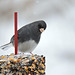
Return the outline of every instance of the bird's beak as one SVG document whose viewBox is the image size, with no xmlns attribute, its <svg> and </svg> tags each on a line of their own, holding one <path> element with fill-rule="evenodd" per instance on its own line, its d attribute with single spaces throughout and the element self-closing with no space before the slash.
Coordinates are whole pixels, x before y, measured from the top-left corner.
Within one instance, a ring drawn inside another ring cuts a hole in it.
<svg viewBox="0 0 75 75">
<path fill-rule="evenodd" d="M 44 30 L 44 28 L 40 28 L 40 32 L 43 32 Z"/>
</svg>

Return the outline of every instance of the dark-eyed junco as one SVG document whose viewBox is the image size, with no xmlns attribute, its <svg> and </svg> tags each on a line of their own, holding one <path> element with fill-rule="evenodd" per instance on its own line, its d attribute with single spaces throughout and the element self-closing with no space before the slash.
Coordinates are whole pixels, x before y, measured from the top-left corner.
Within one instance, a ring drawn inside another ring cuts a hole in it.
<svg viewBox="0 0 75 75">
<path fill-rule="evenodd" d="M 24 26 L 18 30 L 18 35 L 17 33 L 18 37 L 17 36 L 18 40 L 18 50 L 21 52 L 32 52 L 36 46 L 37 46 L 39 42 L 41 37 L 41 33 L 46 29 L 46 25 L 45 21 L 41 20 L 40 21 L 36 21 L 32 23 L 28 24 Z M 7 47 L 8 47 L 12 46 L 10 45 L 15 46 L 15 44 L 14 35 L 13 35 L 10 41 L 10 43 L 4 45 L 0 47 L 0 48 L 5 49 Z"/>
</svg>

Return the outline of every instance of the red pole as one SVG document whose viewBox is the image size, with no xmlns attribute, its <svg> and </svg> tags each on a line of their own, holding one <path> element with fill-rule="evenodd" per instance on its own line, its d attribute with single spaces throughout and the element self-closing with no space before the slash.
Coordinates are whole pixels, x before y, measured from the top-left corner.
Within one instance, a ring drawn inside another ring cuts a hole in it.
<svg viewBox="0 0 75 75">
<path fill-rule="evenodd" d="M 15 12 L 14 15 L 15 21 L 15 25 L 14 23 L 15 27 L 14 25 L 15 29 L 15 55 L 17 55 L 17 12 Z"/>
</svg>

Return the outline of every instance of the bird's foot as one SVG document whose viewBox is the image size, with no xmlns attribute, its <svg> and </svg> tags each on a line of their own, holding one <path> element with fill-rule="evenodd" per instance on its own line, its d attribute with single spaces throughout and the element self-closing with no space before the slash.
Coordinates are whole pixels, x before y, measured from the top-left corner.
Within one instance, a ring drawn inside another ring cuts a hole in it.
<svg viewBox="0 0 75 75">
<path fill-rule="evenodd" d="M 17 53 L 20 55 L 24 55 L 24 53 Z"/>
<path fill-rule="evenodd" d="M 33 56 L 35 55 L 31 52 L 29 53 Z"/>
</svg>

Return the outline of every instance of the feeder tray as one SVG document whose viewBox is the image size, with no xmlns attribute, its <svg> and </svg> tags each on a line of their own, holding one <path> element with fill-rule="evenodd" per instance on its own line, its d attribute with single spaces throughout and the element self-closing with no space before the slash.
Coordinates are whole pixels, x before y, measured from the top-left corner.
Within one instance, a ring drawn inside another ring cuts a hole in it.
<svg viewBox="0 0 75 75">
<path fill-rule="evenodd" d="M 24 55 L 18 55 L 12 54 L 10 55 L 0 56 L 0 74 L 3 75 L 45 75 L 45 58 L 42 54 L 41 56 L 37 55 L 28 55 L 22 54 Z"/>
</svg>

